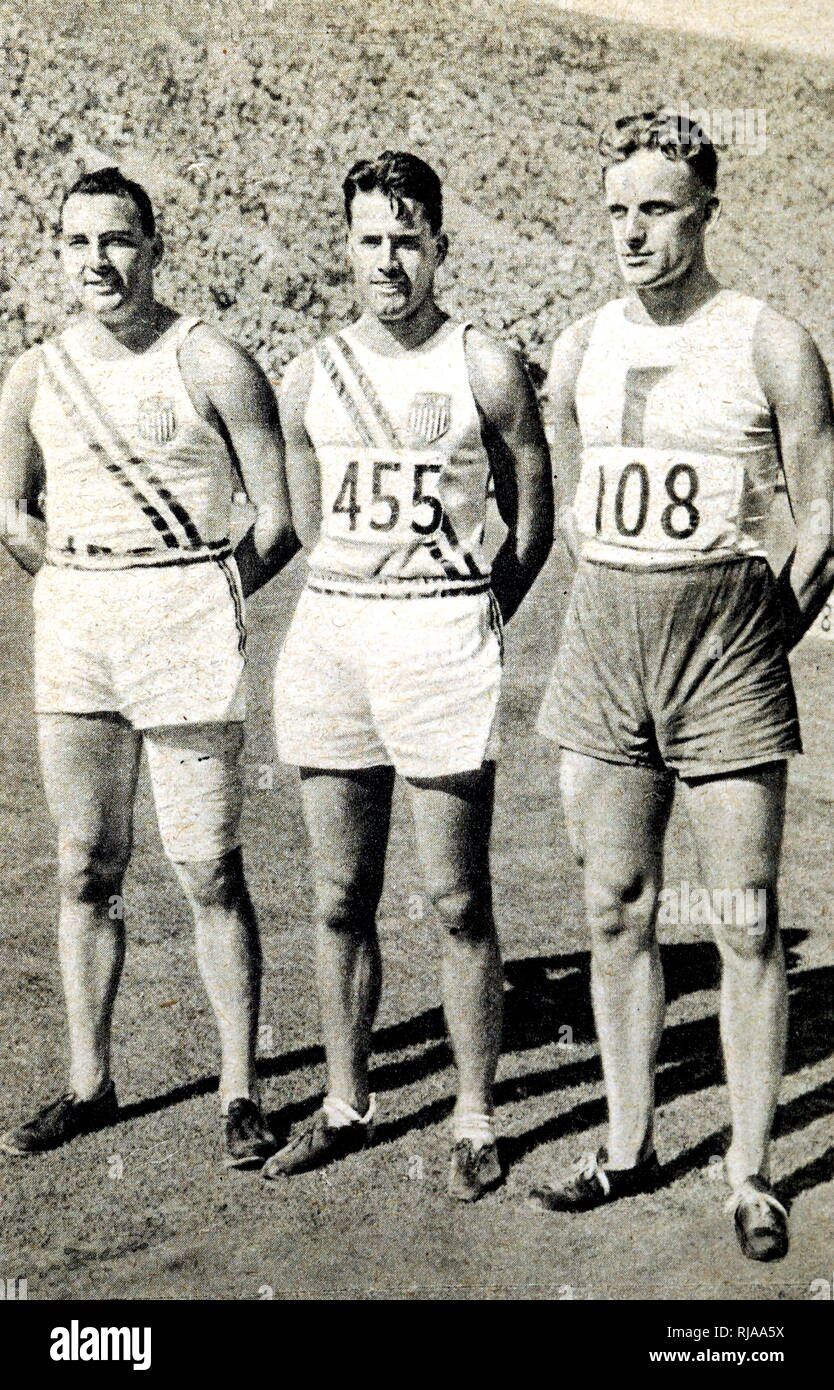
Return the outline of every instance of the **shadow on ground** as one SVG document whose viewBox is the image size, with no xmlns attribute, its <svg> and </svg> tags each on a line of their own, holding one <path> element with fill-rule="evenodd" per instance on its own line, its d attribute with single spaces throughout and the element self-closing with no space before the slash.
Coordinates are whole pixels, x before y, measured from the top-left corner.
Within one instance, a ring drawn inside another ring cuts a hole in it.
<svg viewBox="0 0 834 1390">
<path fill-rule="evenodd" d="M 557 1057 L 568 1053 L 559 1043 L 566 1017 L 571 1019 L 571 1046 L 591 1046 L 595 1039 L 590 996 L 588 951 L 516 959 L 506 962 L 504 1058 L 551 1045 Z M 834 1041 L 827 1003 L 834 991 L 834 967 L 798 969 L 796 949 L 805 938 L 803 931 L 783 932 L 789 974 L 790 1026 L 786 1073 L 794 1073 L 834 1054 Z M 451 1069 L 453 1061 L 440 1008 L 434 1008 L 374 1032 L 373 1049 L 375 1054 L 398 1054 L 372 1068 L 372 1090 L 385 1093 Z M 703 1017 L 668 1027 L 660 1047 L 656 1094 L 659 1105 L 724 1083 L 717 1015 L 714 1009 Z M 603 1080 L 597 1051 L 590 1056 L 501 1080 L 496 1087 L 496 1108 L 532 1097 L 563 1094 Z M 605 1098 L 597 1097 L 564 1109 L 530 1129 L 502 1140 L 504 1165 L 510 1167 L 541 1146 L 597 1128 L 606 1118 Z M 718 990 L 719 958 L 711 942 L 669 944 L 661 947 L 668 1004 L 687 994 Z M 783 1103 L 777 1111 L 774 1135 L 786 1135 L 834 1112 L 834 1078 Z M 707 1168 L 729 1141 L 726 1127 L 700 1139 L 664 1166 L 660 1186 L 666 1187 L 697 1170 Z M 441 1122 L 452 1111 L 452 1094 L 377 1126 L 377 1143 L 387 1143 Z M 119 1123 L 172 1107 L 217 1089 L 217 1075 L 208 1075 L 122 1108 Z M 781 1181 L 778 1189 L 784 1201 L 834 1178 L 834 1146 Z M 322 1047 L 309 1045 L 263 1061 L 259 1067 L 263 1078 L 278 1079 L 325 1063 Z M 280 1140 L 319 1107 L 318 1091 L 271 1112 L 270 1120 Z"/>
</svg>

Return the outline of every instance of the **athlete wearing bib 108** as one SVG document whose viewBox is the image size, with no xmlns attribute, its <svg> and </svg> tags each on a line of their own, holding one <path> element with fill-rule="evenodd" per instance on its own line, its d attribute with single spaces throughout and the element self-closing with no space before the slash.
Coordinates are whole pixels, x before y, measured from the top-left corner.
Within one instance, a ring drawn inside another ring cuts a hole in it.
<svg viewBox="0 0 834 1390">
<path fill-rule="evenodd" d="M 354 165 L 344 184 L 349 253 L 363 314 L 353 326 L 322 342 L 290 364 L 280 396 L 294 515 L 303 538 L 312 540 L 309 577 L 277 665 L 275 707 L 279 755 L 299 767 L 316 880 L 318 979 L 330 1082 L 323 1110 L 263 1170 L 274 1177 L 325 1163 L 370 1141 L 374 1102 L 368 1091 L 368 1052 L 381 981 L 375 917 L 381 891 L 395 769 L 407 780 L 419 849 L 430 895 L 443 928 L 443 998 L 459 1075 L 449 1192 L 469 1201 L 500 1180 L 492 1122 L 492 1087 L 500 1042 L 502 977 L 491 907 L 488 855 L 504 621 L 512 615 L 543 565 L 552 540 L 552 494 L 548 454 L 534 393 L 516 356 L 469 325 L 453 323 L 434 303 L 434 276 L 446 253 L 440 181 L 425 162 L 407 153 L 389 152 Z M 491 569 L 482 548 L 489 472 L 509 533 Z"/>
<path fill-rule="evenodd" d="M 239 840 L 246 595 L 271 578 L 299 548 L 291 526 L 277 404 L 268 382 L 249 356 L 194 317 L 181 317 L 154 299 L 154 271 L 163 249 L 145 190 L 111 168 L 82 177 L 65 196 L 61 221 L 61 261 L 84 312 L 61 335 L 25 353 L 9 371 L 0 405 L 0 464 L 7 549 L 35 579 L 35 681 L 41 763 L 48 804 L 57 827 L 60 883 L 60 953 L 69 1024 L 70 1092 L 0 1138 L 0 1148 L 15 1154 L 37 1153 L 111 1121 L 117 1107 L 109 1063 L 111 1016 L 124 956 L 122 882 L 131 851 L 133 808 L 141 748 L 144 741 L 162 841 L 194 913 L 198 961 L 221 1033 L 221 1086 L 226 1166 L 257 1166 L 276 1147 L 258 1108 L 254 1055 L 261 970 L 257 927 L 244 879 Z M 232 554 L 229 538 L 230 506 L 237 469 L 258 517 Z M 45 486 L 45 521 L 31 511 Z"/>
<path fill-rule="evenodd" d="M 555 670 L 541 710 L 539 729 L 563 747 L 562 789 L 570 835 L 583 870 L 585 901 L 592 941 L 592 992 L 609 1103 L 608 1154 L 589 1156 L 572 1178 L 537 1189 L 531 1200 L 544 1208 L 575 1210 L 647 1188 L 658 1180 L 653 1131 L 654 1066 L 663 1024 L 664 989 L 655 931 L 666 828 L 675 787 L 686 806 L 722 965 L 721 1028 L 732 1120 L 732 1139 L 725 1163 L 736 1233 L 745 1256 L 774 1259 L 787 1250 L 787 1217 L 769 1183 L 768 1145 L 784 1060 L 787 988 L 776 897 L 788 757 L 801 749 L 787 652 L 819 611 L 831 584 L 832 415 L 829 382 L 817 349 L 805 330 L 758 301 L 719 285 L 705 263 L 705 234 L 717 216 L 715 151 L 700 129 L 671 113 L 624 118 L 602 142 L 605 196 L 620 270 L 630 293 L 567 329 L 555 346 L 549 379 L 557 458 L 567 472 L 579 462 L 578 486 L 564 521 L 578 566 Z M 784 472 L 796 523 L 796 549 L 777 582 L 769 568 L 764 541 L 774 487 Z"/>
</svg>

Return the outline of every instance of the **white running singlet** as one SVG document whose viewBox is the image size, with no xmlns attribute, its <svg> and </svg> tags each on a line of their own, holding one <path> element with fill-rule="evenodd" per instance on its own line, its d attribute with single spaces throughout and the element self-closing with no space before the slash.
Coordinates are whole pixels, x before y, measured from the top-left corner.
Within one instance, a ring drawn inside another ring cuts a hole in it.
<svg viewBox="0 0 834 1390">
<path fill-rule="evenodd" d="M 323 341 L 313 350 L 314 369 L 304 422 L 321 468 L 322 531 L 310 557 L 309 586 L 319 592 L 400 597 L 485 591 L 491 569 L 482 549 L 490 468 L 464 354 L 464 336 L 468 325 L 446 321 L 426 343 L 399 358 L 379 354 L 361 343 L 351 328 Z"/>
<path fill-rule="evenodd" d="M 583 444 L 579 485 L 573 506 L 583 556 L 595 562 L 644 567 L 711 563 L 737 554 L 765 556 L 765 527 L 782 468 L 769 405 L 758 381 L 753 360 L 753 332 L 763 302 L 726 288 L 683 324 L 666 326 L 631 322 L 626 316 L 627 299 L 612 300 L 597 313 L 577 380 L 576 409 Z"/>
<path fill-rule="evenodd" d="M 37 389 L 30 425 L 45 461 L 46 487 L 47 562 L 67 567 L 97 569 L 184 563 L 228 556 L 230 510 L 235 482 L 231 458 L 222 436 L 196 411 L 180 371 L 177 352 L 188 333 L 201 321 L 195 317 L 180 317 L 147 352 L 107 359 L 89 352 L 76 325 L 41 347 Z"/>
</svg>

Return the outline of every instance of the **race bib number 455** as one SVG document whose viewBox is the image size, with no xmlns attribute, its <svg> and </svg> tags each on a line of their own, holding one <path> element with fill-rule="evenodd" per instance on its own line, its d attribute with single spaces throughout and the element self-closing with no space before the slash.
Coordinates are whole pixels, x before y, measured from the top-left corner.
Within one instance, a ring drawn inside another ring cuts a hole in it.
<svg viewBox="0 0 834 1390">
<path fill-rule="evenodd" d="M 438 479 L 447 458 L 442 454 L 431 455 L 425 450 L 394 449 L 332 450 L 327 458 L 323 481 L 323 524 L 327 536 L 361 541 L 411 543 L 432 535 L 439 529 L 443 516 L 442 504 L 437 494 Z"/>
<path fill-rule="evenodd" d="M 611 446 L 583 450 L 579 484 L 573 508 L 580 537 L 609 545 L 657 552 L 704 551 L 736 542 L 744 476 L 744 466 L 734 459 L 691 451 Z"/>
</svg>

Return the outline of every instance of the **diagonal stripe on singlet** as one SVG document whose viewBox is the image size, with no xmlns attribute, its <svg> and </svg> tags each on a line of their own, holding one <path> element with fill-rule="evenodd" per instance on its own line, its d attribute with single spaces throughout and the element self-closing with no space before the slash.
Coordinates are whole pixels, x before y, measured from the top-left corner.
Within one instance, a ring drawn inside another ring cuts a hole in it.
<svg viewBox="0 0 834 1390">
<path fill-rule="evenodd" d="M 358 380 L 359 398 L 355 395 L 335 359 L 327 342 L 318 345 L 317 354 L 353 425 L 365 446 L 369 448 L 378 447 L 366 423 L 360 404 L 360 400 L 371 412 L 387 446 L 393 448 L 400 447 L 396 432 L 377 395 L 355 358 L 348 344 L 342 339 L 339 346 L 346 359 L 351 365 Z M 460 571 L 451 564 L 434 541 L 426 539 L 425 544 L 433 558 L 441 567 L 448 578 L 462 578 Z"/>
<path fill-rule="evenodd" d="M 406 447 L 395 424 L 381 400 L 373 384 L 369 379 L 344 333 L 340 333 L 338 339 L 339 348 L 355 377 L 363 397 L 386 436 L 386 442 L 395 448 Z"/>
<path fill-rule="evenodd" d="M 353 424 L 366 446 L 371 448 L 378 447 L 366 424 L 360 402 L 370 411 L 386 445 L 394 449 L 402 447 L 396 430 L 383 406 L 375 389 L 369 381 L 346 340 L 340 335 L 338 347 L 356 377 L 357 390 L 352 390 L 327 343 L 321 344 L 318 349 L 321 361 Z M 432 557 L 441 567 L 447 578 L 458 579 L 464 577 L 461 572 L 443 553 L 436 541 L 426 539 L 425 544 Z"/>
<path fill-rule="evenodd" d="M 452 550 L 464 563 L 471 576 L 484 577 L 483 573 L 472 555 L 466 547 L 462 545 L 447 515 L 444 510 L 441 517 L 440 530 Z"/>
<path fill-rule="evenodd" d="M 398 448 L 406 447 L 395 423 L 383 404 L 375 387 L 364 370 L 355 352 L 344 333 L 338 335 L 338 346 L 355 378 L 363 400 L 369 408 L 391 447 Z M 443 510 L 439 529 L 452 554 L 451 558 L 445 555 L 435 538 L 425 542 L 430 554 L 443 568 L 449 578 L 465 577 L 455 563 L 462 561 L 469 575 L 483 577 L 473 557 L 461 544 L 447 515 Z"/>
<path fill-rule="evenodd" d="M 424 543 L 433 559 L 439 564 L 448 578 L 459 579 L 464 577 L 459 569 L 448 557 L 444 555 L 438 544 L 434 540 L 427 539 Z"/>
<path fill-rule="evenodd" d="M 141 473 L 143 482 L 157 493 L 157 502 L 163 503 L 185 532 L 189 545 L 199 547 L 204 545 L 203 539 L 186 510 L 165 485 L 155 474 L 147 461 L 134 453 L 129 442 L 110 418 L 76 364 L 70 356 L 63 344 L 59 342 L 52 345 L 64 369 L 81 394 L 84 403 L 99 425 L 109 437 L 112 445 L 128 464 Z"/>
<path fill-rule="evenodd" d="M 360 407 L 352 395 L 326 342 L 322 342 L 316 349 L 316 354 L 348 415 L 351 423 L 357 432 L 363 445 L 370 448 L 376 447 L 378 443 L 374 439 L 361 413 Z"/>
<path fill-rule="evenodd" d="M 395 423 L 388 412 L 344 333 L 340 333 L 335 341 L 355 380 L 356 386 L 352 391 L 349 381 L 341 370 L 327 345 L 322 345 L 329 358 L 328 372 L 354 422 L 360 421 L 365 429 L 361 406 L 370 411 L 388 446 L 395 449 L 406 447 Z M 446 513 L 442 511 L 439 533 L 424 542 L 432 557 L 442 568 L 448 578 L 484 577 L 472 555 L 460 542 Z M 445 555 L 438 541 L 441 535 L 452 555 Z M 465 569 L 461 571 L 461 561 Z"/>
<path fill-rule="evenodd" d="M 53 345 L 64 368 L 82 393 L 85 403 L 99 425 L 109 437 L 116 450 L 123 455 L 123 460 L 141 473 L 143 482 L 157 493 L 157 500 L 162 502 L 183 529 L 190 546 L 202 547 L 204 542 L 187 511 L 155 473 L 146 460 L 134 453 L 129 442 L 109 417 L 81 372 L 62 344 L 58 343 Z"/>
<path fill-rule="evenodd" d="M 86 446 L 111 476 L 122 485 L 153 526 L 161 535 L 168 548 L 180 548 L 178 542 L 165 518 L 139 489 L 121 466 L 109 456 L 103 445 L 93 438 L 76 403 L 56 374 L 44 355 L 43 366 L 50 387 L 79 431 Z"/>
</svg>

